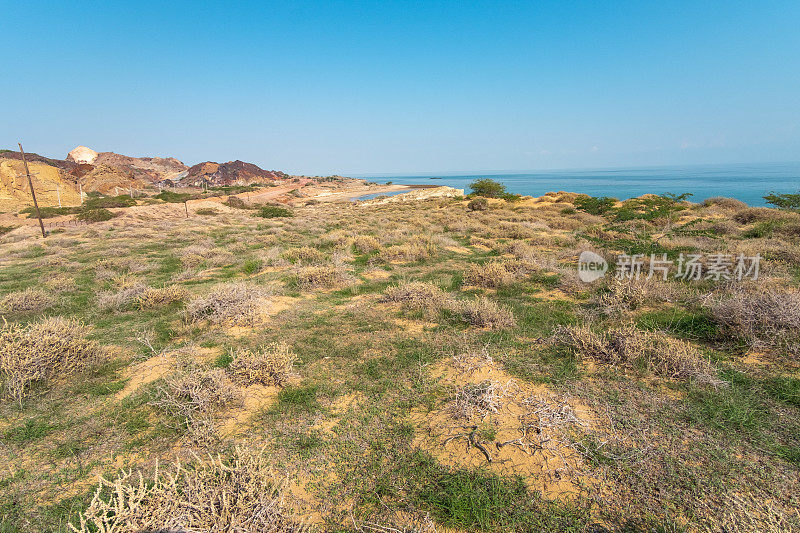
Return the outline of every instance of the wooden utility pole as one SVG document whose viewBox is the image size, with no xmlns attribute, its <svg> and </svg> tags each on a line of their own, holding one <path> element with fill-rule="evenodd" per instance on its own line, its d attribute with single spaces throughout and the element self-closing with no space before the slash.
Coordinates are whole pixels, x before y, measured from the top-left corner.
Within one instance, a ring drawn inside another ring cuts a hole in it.
<svg viewBox="0 0 800 533">
<path fill-rule="evenodd" d="M 46 232 L 43 223 L 41 215 L 33 186 L 31 177 L 23 148 L 20 142 L 18 144 L 25 169 L 34 205 L 39 222 L 43 238 L 46 237 Z"/>
</svg>

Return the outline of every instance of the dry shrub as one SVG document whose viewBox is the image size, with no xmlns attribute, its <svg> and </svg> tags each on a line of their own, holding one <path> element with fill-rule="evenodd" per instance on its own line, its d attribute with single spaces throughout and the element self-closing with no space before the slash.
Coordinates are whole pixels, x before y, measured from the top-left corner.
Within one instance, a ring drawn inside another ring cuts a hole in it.
<svg viewBox="0 0 800 533">
<path fill-rule="evenodd" d="M 727 209 L 739 210 L 748 208 L 747 204 L 739 200 L 732 198 L 718 196 L 716 197 L 712 197 L 704 200 L 702 205 L 706 207 L 712 206 L 716 206 Z"/>
<path fill-rule="evenodd" d="M 55 292 L 68 292 L 73 290 L 77 287 L 75 279 L 66 275 L 59 274 L 49 278 L 44 284 L 51 290 Z"/>
<path fill-rule="evenodd" d="M 683 288 L 675 284 L 653 278 L 648 279 L 643 277 L 639 279 L 613 279 L 609 281 L 606 291 L 602 292 L 595 300 L 603 314 L 615 314 L 627 310 L 634 310 L 649 303 L 664 302 L 673 302 L 679 297 Z"/>
<path fill-rule="evenodd" d="M 558 326 L 549 341 L 552 345 L 569 347 L 580 358 L 590 358 L 604 363 L 637 366 L 644 365 L 649 371 L 662 376 L 717 385 L 723 383 L 717 376 L 714 368 L 691 343 L 672 338 L 661 332 L 651 332 L 639 330 L 632 326 L 611 329 L 601 333 L 596 333 L 587 325 L 579 326 Z"/>
<path fill-rule="evenodd" d="M 389 262 L 408 262 L 424 260 L 435 255 L 437 251 L 437 247 L 434 241 L 429 238 L 419 236 L 415 236 L 406 243 L 388 247 L 381 250 L 377 257 L 381 260 Z"/>
<path fill-rule="evenodd" d="M 50 318 L 24 326 L 6 323 L 0 330 L 0 375 L 3 381 L 3 391 L 5 395 L 21 402 L 26 389 L 32 382 L 49 380 L 57 376 L 66 375 L 91 365 L 97 361 L 101 351 L 96 343 L 85 338 L 91 329 L 78 322 L 61 318 Z"/>
<path fill-rule="evenodd" d="M 185 288 L 174 285 L 159 288 L 148 288 L 137 297 L 136 303 L 140 309 L 147 309 L 169 304 L 175 302 L 186 300 L 188 292 Z"/>
<path fill-rule="evenodd" d="M 325 254 L 315 248 L 307 246 L 302 246 L 304 247 L 290 249 L 283 253 L 283 257 L 293 263 L 298 263 L 309 264 L 322 262 L 325 258 Z"/>
<path fill-rule="evenodd" d="M 452 300 L 448 302 L 446 308 L 450 311 L 457 315 L 466 323 L 471 325 L 493 329 L 501 329 L 515 326 L 516 324 L 513 314 L 510 310 L 485 297 L 480 297 L 474 300 Z"/>
<path fill-rule="evenodd" d="M 241 403 L 241 394 L 222 369 L 202 370 L 190 368 L 167 377 L 159 388 L 155 399 L 149 403 L 176 418 L 178 428 L 188 430 L 190 438 L 201 443 L 214 441 L 217 437 L 214 421 L 214 416 L 227 407 Z"/>
<path fill-rule="evenodd" d="M 322 265 L 320 266 L 311 266 L 300 268 L 297 272 L 297 282 L 300 287 L 305 288 L 327 288 L 336 286 L 348 282 L 351 278 L 342 267 L 334 265 Z"/>
<path fill-rule="evenodd" d="M 112 481 L 101 476 L 99 485 L 87 509 L 80 514 L 77 526 L 70 524 L 71 530 L 76 533 L 102 532 L 124 533 L 180 531 L 191 532 L 209 531 L 218 532 L 300 532 L 308 530 L 284 504 L 281 485 L 275 475 L 263 462 L 260 455 L 237 448 L 231 461 L 210 455 L 204 460 L 196 456 L 193 463 L 185 466 L 178 461 L 168 469 L 156 469 L 152 477 L 146 480 L 141 472 L 123 471 Z"/>
<path fill-rule="evenodd" d="M 498 261 L 492 261 L 481 264 L 472 264 L 464 274 L 464 281 L 472 285 L 489 288 L 495 288 L 512 283 L 516 277 L 514 273 L 508 270 L 504 262 Z"/>
<path fill-rule="evenodd" d="M 777 219 L 781 219 L 781 213 L 774 209 L 763 207 L 751 207 L 741 210 L 732 216 L 733 220 L 741 224 L 748 224 L 753 222 Z"/>
<path fill-rule="evenodd" d="M 188 317 L 194 320 L 201 320 L 206 319 L 214 323 L 225 323 L 235 325 L 254 325 L 262 317 L 264 308 L 269 302 L 270 293 L 265 287 L 248 283 L 226 283 L 215 286 L 208 295 L 191 300 L 187 305 L 186 313 Z"/>
<path fill-rule="evenodd" d="M 353 238 L 352 244 L 354 248 L 358 251 L 363 254 L 370 253 L 376 251 L 380 249 L 381 245 L 380 241 L 376 238 L 372 236 L 366 235 L 360 235 Z"/>
<path fill-rule="evenodd" d="M 456 418 L 471 419 L 476 416 L 482 418 L 492 413 L 497 413 L 501 407 L 501 400 L 505 396 L 510 383 L 505 386 L 498 382 L 489 380 L 476 384 L 472 383 L 456 389 L 453 407 L 453 413 Z"/>
<path fill-rule="evenodd" d="M 756 292 L 748 292 L 740 290 L 726 297 L 719 298 L 709 304 L 713 319 L 720 324 L 732 335 L 747 342 L 753 349 L 770 348 L 782 348 L 795 355 L 800 354 L 798 339 L 800 335 L 800 294 L 767 289 Z"/>
<path fill-rule="evenodd" d="M 286 383 L 292 373 L 294 364 L 297 360 L 296 356 L 288 345 L 282 342 L 255 350 L 240 349 L 235 351 L 229 369 L 235 378 L 249 385 L 257 383 L 265 385 L 282 385 Z"/>
<path fill-rule="evenodd" d="M 0 312 L 4 313 L 19 312 L 40 312 L 50 308 L 56 304 L 56 300 L 49 293 L 37 288 L 30 287 L 23 290 L 10 293 L 5 296 L 0 302 Z"/>
<path fill-rule="evenodd" d="M 412 309 L 438 309 L 442 307 L 448 296 L 442 289 L 430 283 L 422 282 L 409 282 L 401 285 L 388 287 L 384 293 L 383 301 L 392 302 L 399 302 Z"/>
<path fill-rule="evenodd" d="M 142 283 L 136 280 L 123 280 L 120 286 L 116 291 L 111 290 L 98 292 L 96 303 L 99 308 L 106 310 L 121 310 L 134 304 L 137 300 L 148 288 Z"/>
</svg>

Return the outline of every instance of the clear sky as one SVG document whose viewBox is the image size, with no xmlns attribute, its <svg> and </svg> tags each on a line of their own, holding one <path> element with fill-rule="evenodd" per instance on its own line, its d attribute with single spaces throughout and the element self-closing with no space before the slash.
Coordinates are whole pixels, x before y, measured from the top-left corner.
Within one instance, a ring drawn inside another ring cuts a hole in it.
<svg viewBox="0 0 800 533">
<path fill-rule="evenodd" d="M 175 156 L 187 163 L 241 159 L 272 169 L 315 174 L 351 174 L 570 168 L 800 160 L 800 1 L 789 1 L 473 2 L 344 2 L 48 2 L 0 2 L 0 47 L 4 69 L 0 82 L 0 147 L 15 147 L 19 138 L 30 151 L 61 158 L 76 144 L 132 155 Z"/>
</svg>

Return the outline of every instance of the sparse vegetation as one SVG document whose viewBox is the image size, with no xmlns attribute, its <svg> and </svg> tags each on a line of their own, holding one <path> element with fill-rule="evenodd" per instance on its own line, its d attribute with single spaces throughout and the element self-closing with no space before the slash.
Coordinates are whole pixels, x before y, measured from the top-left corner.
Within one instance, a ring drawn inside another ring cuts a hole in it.
<svg viewBox="0 0 800 533">
<path fill-rule="evenodd" d="M 278 206 L 266 205 L 259 208 L 254 215 L 255 216 L 263 218 L 279 218 L 292 217 L 293 215 L 292 211 L 286 208 Z"/>
<path fill-rule="evenodd" d="M 100 354 L 99 348 L 95 342 L 87 339 L 89 328 L 77 322 L 60 318 L 50 318 L 24 326 L 15 324 L 5 324 L 0 331 L 0 374 L 3 384 L 3 391 L 5 395 L 21 403 L 26 391 L 32 383 L 46 381 L 58 376 L 68 375 L 96 363 Z"/>
<path fill-rule="evenodd" d="M 200 209 L 154 201 L 120 213 L 111 223 L 89 225 L 58 221 L 43 240 L 31 220 L 0 242 L 0 383 L 0 493 L 0 531 L 97 530 L 134 531 L 149 529 L 297 531 L 303 515 L 320 531 L 586 531 L 600 526 L 619 531 L 788 530 L 800 529 L 795 495 L 800 493 L 800 377 L 797 372 L 798 217 L 788 209 L 752 208 L 722 197 L 694 205 L 678 194 L 614 202 L 562 192 L 516 202 L 506 195 L 367 205 L 329 199 L 315 204 L 298 181 L 298 192 L 279 198 L 291 203 L 292 219 L 252 218 L 258 206 L 205 205 Z M 647 274 L 650 261 L 714 253 L 762 257 L 759 279 L 684 279 Z M 592 250 L 609 263 L 607 276 L 590 284 L 579 280 L 576 261 L 581 251 Z M 641 279 L 617 279 L 619 253 L 642 254 Z M 471 210 L 469 202 L 485 202 L 491 209 Z M 99 475 L 105 479 L 95 497 L 91 489 Z M 322 182 L 339 188 L 343 177 Z"/>
</svg>

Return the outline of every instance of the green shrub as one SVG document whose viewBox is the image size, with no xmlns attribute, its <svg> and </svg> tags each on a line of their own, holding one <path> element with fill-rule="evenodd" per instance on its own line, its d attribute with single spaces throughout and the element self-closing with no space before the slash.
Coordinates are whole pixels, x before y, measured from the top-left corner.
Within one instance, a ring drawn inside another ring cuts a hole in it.
<svg viewBox="0 0 800 533">
<path fill-rule="evenodd" d="M 467 206 L 470 211 L 484 211 L 488 209 L 488 201 L 484 198 L 476 198 L 470 201 Z"/>
<path fill-rule="evenodd" d="M 470 186 L 474 195 L 492 198 L 501 198 L 508 194 L 504 185 L 491 179 L 480 179 L 471 183 Z"/>
<path fill-rule="evenodd" d="M 51 218 L 64 215 L 68 215 L 78 213 L 81 208 L 79 207 L 40 207 L 39 210 L 42 218 Z M 36 218 L 36 212 L 35 207 L 31 206 L 25 208 L 20 211 L 20 214 L 28 214 L 28 218 Z"/>
<path fill-rule="evenodd" d="M 574 206 L 578 209 L 593 215 L 602 215 L 612 210 L 617 200 L 616 198 L 606 197 L 594 197 L 586 195 L 580 195 L 574 201 Z"/>
<path fill-rule="evenodd" d="M 787 193 L 779 193 L 771 192 L 771 193 L 763 197 L 768 203 L 781 209 L 794 210 L 800 210 L 800 193 L 791 194 Z"/>
<path fill-rule="evenodd" d="M 204 216 L 213 216 L 217 214 L 216 210 L 212 208 L 200 208 L 195 211 L 196 214 Z"/>
<path fill-rule="evenodd" d="M 292 217 L 293 215 L 292 211 L 283 207 L 270 205 L 265 205 L 258 209 L 258 210 L 253 216 L 264 218 L 289 217 Z"/>
<path fill-rule="evenodd" d="M 109 220 L 117 216 L 116 214 L 106 209 L 91 209 L 87 210 L 83 210 L 74 217 L 78 220 L 86 222 L 100 222 Z"/>
<path fill-rule="evenodd" d="M 137 201 L 128 195 L 118 195 L 120 196 L 90 198 L 86 200 L 82 206 L 82 208 L 88 210 L 106 208 L 118 208 L 135 206 Z"/>
<path fill-rule="evenodd" d="M 165 190 L 154 196 L 154 197 L 168 203 L 181 203 L 198 198 L 199 197 L 197 194 L 187 193 L 177 193 L 170 191 Z"/>
</svg>

